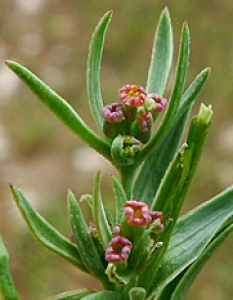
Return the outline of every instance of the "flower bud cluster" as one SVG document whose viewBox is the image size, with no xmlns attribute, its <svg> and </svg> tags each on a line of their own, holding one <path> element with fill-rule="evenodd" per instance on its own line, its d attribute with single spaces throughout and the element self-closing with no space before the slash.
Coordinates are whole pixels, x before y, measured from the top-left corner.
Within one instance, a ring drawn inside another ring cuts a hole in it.
<svg viewBox="0 0 233 300">
<path fill-rule="evenodd" d="M 151 211 L 146 203 L 134 200 L 130 200 L 126 202 L 124 208 L 124 216 L 126 223 L 127 230 L 125 230 L 125 226 L 121 224 L 113 228 L 113 237 L 108 244 L 106 249 L 105 258 L 108 262 L 113 264 L 126 262 L 130 255 L 132 249 L 137 240 L 132 241 L 132 236 L 131 238 L 130 233 L 134 231 L 134 229 L 140 227 L 145 230 L 150 227 L 154 227 L 152 233 L 155 234 L 154 226 L 156 228 L 156 232 L 157 236 L 164 228 L 163 219 L 163 213 L 159 211 Z M 139 246 L 147 248 L 147 245 L 141 245 Z M 141 235 L 146 232 L 142 230 Z M 140 238 L 138 236 L 138 241 Z M 150 234 L 150 231 L 147 232 Z M 127 231 L 128 233 L 124 232 Z"/>
<path fill-rule="evenodd" d="M 140 140 L 143 144 L 147 143 L 150 137 L 151 129 L 154 120 L 157 113 L 162 112 L 165 108 L 167 104 L 167 99 L 160 97 L 154 93 L 148 94 L 142 86 L 137 85 L 128 84 L 119 89 L 118 94 L 119 100 L 120 98 L 120 103 L 112 103 L 103 107 L 101 110 L 101 113 L 104 120 L 103 130 L 106 136 L 112 139 L 116 137 L 118 134 L 123 135 L 128 135 Z"/>
</svg>

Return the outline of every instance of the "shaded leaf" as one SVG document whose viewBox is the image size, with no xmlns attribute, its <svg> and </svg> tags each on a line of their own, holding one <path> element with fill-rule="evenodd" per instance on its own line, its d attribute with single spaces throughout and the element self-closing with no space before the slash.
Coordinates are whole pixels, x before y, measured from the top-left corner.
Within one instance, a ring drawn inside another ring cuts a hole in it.
<svg viewBox="0 0 233 300">
<path fill-rule="evenodd" d="M 121 223 L 124 211 L 124 206 L 127 199 L 123 186 L 121 184 L 115 176 L 112 176 L 112 182 L 115 195 L 116 203 L 116 224 L 120 224 Z"/>
<path fill-rule="evenodd" d="M 0 236 L 0 298 L 3 300 L 19 300 L 19 299 L 13 280 L 10 272 L 9 263 L 9 255 L 5 246 L 2 239 L 1 234 Z"/>
<path fill-rule="evenodd" d="M 110 291 L 99 291 L 101 292 L 97 292 L 90 295 L 88 295 L 82 298 L 82 300 L 121 300 L 121 296 L 118 292 Z"/>
<path fill-rule="evenodd" d="M 74 290 L 76 291 L 71 291 L 62 293 L 58 295 L 47 298 L 46 300 L 80 300 L 84 297 L 93 293 L 87 290 Z"/>
</svg>

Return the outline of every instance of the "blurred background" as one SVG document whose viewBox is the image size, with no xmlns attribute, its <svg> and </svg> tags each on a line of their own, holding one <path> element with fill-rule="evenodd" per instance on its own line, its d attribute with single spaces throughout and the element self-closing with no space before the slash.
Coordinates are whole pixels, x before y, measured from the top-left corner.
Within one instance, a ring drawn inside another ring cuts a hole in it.
<svg viewBox="0 0 233 300">
<path fill-rule="evenodd" d="M 85 88 L 85 67 L 89 41 L 95 26 L 103 14 L 108 10 L 113 9 L 114 15 L 107 35 L 102 66 L 102 80 L 103 96 L 106 103 L 116 101 L 118 88 L 127 83 L 132 83 L 145 85 L 154 34 L 159 15 L 165 6 L 169 7 L 174 28 L 176 61 L 182 23 L 187 19 L 191 32 L 191 55 L 187 86 L 204 67 L 212 67 L 212 73 L 194 108 L 195 114 L 201 102 L 213 105 L 214 113 L 212 128 L 196 175 L 184 207 L 183 213 L 213 196 L 232 184 L 233 180 L 233 49 L 232 29 L 233 2 L 228 0 L 196 1 L 129 0 L 125 1 L 114 0 L 110 1 L 40 0 L 0 0 L 0 221 L 0 230 L 11 257 L 11 268 L 17 288 L 22 299 L 42 299 L 61 292 L 82 287 L 91 288 L 100 288 L 99 283 L 80 272 L 63 260 L 45 250 L 31 235 L 14 204 L 8 188 L 8 182 L 16 184 L 39 212 L 66 236 L 70 235 L 70 227 L 66 210 L 66 196 L 68 187 L 75 192 L 78 199 L 83 193 L 91 192 L 93 175 L 99 170 L 103 171 L 103 187 L 105 200 L 113 204 L 109 174 L 113 172 L 111 166 L 105 160 L 90 149 L 54 117 L 17 78 L 4 64 L 5 59 L 13 59 L 28 67 L 74 106 L 87 123 L 94 129 L 94 125 L 89 112 Z M 232 300 L 233 290 L 232 278 L 233 260 L 233 238 L 231 235 L 215 253 L 191 288 L 187 300 Z M 88 215 L 88 210 L 84 204 L 84 209 Z"/>
</svg>

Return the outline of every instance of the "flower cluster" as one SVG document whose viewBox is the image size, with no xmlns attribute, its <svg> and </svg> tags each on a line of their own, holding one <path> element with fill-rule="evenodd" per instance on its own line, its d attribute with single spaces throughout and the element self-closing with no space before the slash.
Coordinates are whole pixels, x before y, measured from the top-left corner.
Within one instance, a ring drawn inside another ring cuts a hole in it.
<svg viewBox="0 0 233 300">
<path fill-rule="evenodd" d="M 104 120 L 103 130 L 106 136 L 112 139 L 116 137 L 118 134 L 123 135 L 127 135 L 132 136 L 139 140 L 143 143 L 147 143 L 150 137 L 151 128 L 157 114 L 157 113 L 162 112 L 165 108 L 167 104 L 167 99 L 160 97 L 154 93 L 148 94 L 142 86 L 137 85 L 128 84 L 119 89 L 118 96 L 120 100 L 120 103 L 112 103 L 103 107 L 101 110 L 101 113 Z"/>
<path fill-rule="evenodd" d="M 141 226 L 141 227 L 148 228 L 150 225 L 152 228 L 152 233 L 155 234 L 155 228 L 156 230 L 156 234 L 159 234 L 163 230 L 164 226 L 162 222 L 163 220 L 163 213 L 159 211 L 151 211 L 146 203 L 134 200 L 126 201 L 124 208 L 124 215 L 126 222 L 127 226 L 130 226 L 128 232 L 133 232 L 133 228 Z M 129 257 L 133 244 L 130 238 L 130 233 L 125 237 L 124 226 L 118 225 L 113 229 L 113 237 L 109 243 L 108 243 L 105 255 L 106 260 L 111 263 L 121 263 L 126 262 Z"/>
</svg>

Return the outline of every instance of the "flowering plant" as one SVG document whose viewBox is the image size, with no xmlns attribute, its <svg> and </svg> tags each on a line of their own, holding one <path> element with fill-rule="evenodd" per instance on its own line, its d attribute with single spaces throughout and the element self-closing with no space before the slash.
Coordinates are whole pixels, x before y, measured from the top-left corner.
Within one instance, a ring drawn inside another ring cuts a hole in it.
<svg viewBox="0 0 233 300">
<path fill-rule="evenodd" d="M 45 247 L 59 255 L 81 270 L 94 276 L 102 282 L 104 291 L 77 290 L 50 297 L 49 300 L 79 300 L 117 299 L 130 300 L 169 300 L 184 299 L 188 289 L 200 270 L 219 244 L 223 241 L 232 230 L 233 204 L 233 186 L 181 217 L 179 215 L 186 195 L 196 169 L 211 123 L 212 107 L 201 104 L 198 114 L 192 118 L 189 127 L 187 121 L 193 104 L 210 73 L 209 68 L 203 70 L 185 90 L 185 84 L 188 67 L 190 34 L 187 23 L 183 24 L 181 35 L 179 54 L 173 87 L 168 100 L 164 95 L 170 76 L 173 59 L 173 32 L 169 13 L 167 7 L 161 14 L 155 36 L 146 88 L 136 84 L 127 84 L 119 89 L 118 96 L 119 100 L 105 106 L 102 99 L 100 83 L 100 68 L 104 41 L 107 29 L 112 16 L 111 10 L 105 14 L 96 27 L 91 40 L 87 64 L 87 87 L 90 109 L 96 124 L 102 135 L 98 134 L 88 127 L 72 107 L 34 74 L 16 62 L 6 61 L 7 66 L 21 78 L 51 111 L 80 138 L 115 166 L 120 175 L 120 179 L 112 175 L 112 182 L 116 204 L 115 214 L 110 213 L 102 201 L 101 180 L 100 171 L 94 178 L 92 194 L 84 194 L 80 199 L 87 202 L 92 212 L 92 218 L 87 226 L 80 207 L 80 203 L 72 192 L 68 192 L 68 208 L 72 234 L 68 239 L 49 224 L 29 203 L 19 188 L 11 184 L 10 188 L 20 212 L 34 235 Z M 5 300 L 19 300 L 9 269 L 9 260 L 6 248 L 0 238 L 0 295 Z M 154 134 L 152 127 L 162 112 L 164 114 Z M 186 142 L 182 143 L 184 132 L 188 126 Z"/>
</svg>

